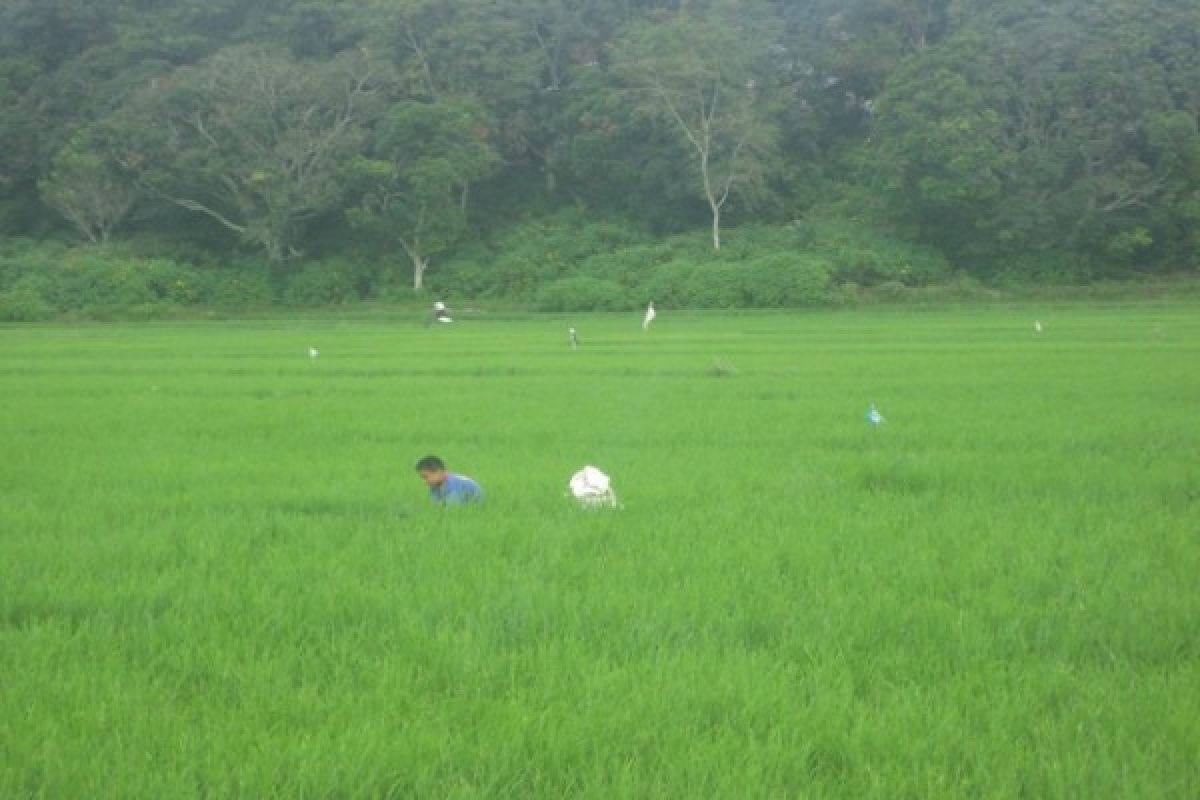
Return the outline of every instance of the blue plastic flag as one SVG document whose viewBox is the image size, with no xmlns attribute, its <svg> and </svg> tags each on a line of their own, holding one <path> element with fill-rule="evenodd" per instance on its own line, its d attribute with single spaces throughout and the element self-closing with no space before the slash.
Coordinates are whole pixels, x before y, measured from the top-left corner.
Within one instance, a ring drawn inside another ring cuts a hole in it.
<svg viewBox="0 0 1200 800">
<path fill-rule="evenodd" d="M 881 413 L 876 408 L 873 402 L 866 414 L 866 419 L 872 426 L 877 427 L 882 424 L 885 420 Z"/>
</svg>

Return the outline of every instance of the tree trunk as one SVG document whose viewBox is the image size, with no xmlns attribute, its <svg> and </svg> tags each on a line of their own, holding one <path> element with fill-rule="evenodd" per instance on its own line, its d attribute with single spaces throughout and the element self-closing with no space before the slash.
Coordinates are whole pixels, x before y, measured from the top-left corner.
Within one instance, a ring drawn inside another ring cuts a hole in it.
<svg viewBox="0 0 1200 800">
<path fill-rule="evenodd" d="M 414 253 L 409 252 L 413 263 L 413 287 L 414 291 L 420 291 L 423 287 L 423 278 L 428 266 L 428 260 Z"/>
<path fill-rule="evenodd" d="M 720 216 L 721 210 L 720 205 L 714 203 L 710 203 L 712 214 L 712 234 L 714 250 L 720 250 Z"/>
<path fill-rule="evenodd" d="M 281 263 L 284 259 L 284 249 L 283 244 L 280 240 L 268 233 L 259 239 L 264 248 L 268 257 L 268 260 L 274 263 Z"/>
<path fill-rule="evenodd" d="M 398 241 L 412 262 L 413 266 L 413 291 L 420 291 L 423 287 L 423 278 L 428 266 L 428 258 L 422 255 L 421 250 L 426 207 L 422 204 L 415 227 L 415 232 L 411 238 L 404 236 L 399 236 Z"/>
</svg>

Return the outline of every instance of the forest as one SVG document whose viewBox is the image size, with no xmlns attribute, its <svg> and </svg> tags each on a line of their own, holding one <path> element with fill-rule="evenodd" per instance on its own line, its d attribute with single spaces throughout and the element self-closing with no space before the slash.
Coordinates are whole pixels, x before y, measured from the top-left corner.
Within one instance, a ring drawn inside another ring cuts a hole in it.
<svg viewBox="0 0 1200 800">
<path fill-rule="evenodd" d="M 853 301 L 859 292 L 951 284 L 1082 283 L 1111 278 L 1194 274 L 1200 264 L 1200 3 L 1184 0 L 266 0 L 0 0 L 0 319 L 34 319 L 123 308 L 306 306 L 425 295 L 502 298 L 546 310 L 627 308 L 650 299 L 693 307 L 805 306 Z"/>
</svg>

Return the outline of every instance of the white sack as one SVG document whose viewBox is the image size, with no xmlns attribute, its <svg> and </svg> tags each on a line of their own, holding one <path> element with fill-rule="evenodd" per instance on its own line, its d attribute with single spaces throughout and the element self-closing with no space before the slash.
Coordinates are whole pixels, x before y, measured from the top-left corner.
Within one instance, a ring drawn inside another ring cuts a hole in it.
<svg viewBox="0 0 1200 800">
<path fill-rule="evenodd" d="M 586 466 L 574 474 L 570 480 L 569 487 L 572 494 L 582 505 L 590 507 L 601 506 L 617 506 L 617 500 L 612 488 L 610 477 L 594 466 Z"/>
</svg>

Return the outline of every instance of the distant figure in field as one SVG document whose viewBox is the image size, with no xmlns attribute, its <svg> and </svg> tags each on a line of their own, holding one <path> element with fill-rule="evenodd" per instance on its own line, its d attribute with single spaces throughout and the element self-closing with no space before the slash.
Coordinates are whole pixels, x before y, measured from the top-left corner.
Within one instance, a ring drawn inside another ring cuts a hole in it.
<svg viewBox="0 0 1200 800">
<path fill-rule="evenodd" d="M 568 333 L 569 342 L 572 349 L 577 349 L 579 342 L 576 329 L 574 327 L 570 327 Z"/>
<path fill-rule="evenodd" d="M 643 321 L 643 330 L 647 329 L 656 317 L 656 312 L 654 308 L 653 302 L 648 304 Z"/>
<path fill-rule="evenodd" d="M 461 505 L 483 500 L 483 492 L 480 486 L 469 477 L 449 472 L 441 458 L 431 455 L 423 458 L 416 463 L 416 470 L 424 483 L 429 487 L 431 500 L 437 505 Z"/>
<path fill-rule="evenodd" d="M 443 301 L 437 300 L 433 306 L 433 317 L 434 321 L 444 323 L 449 323 L 453 321 L 450 315 L 449 310 Z"/>
</svg>

